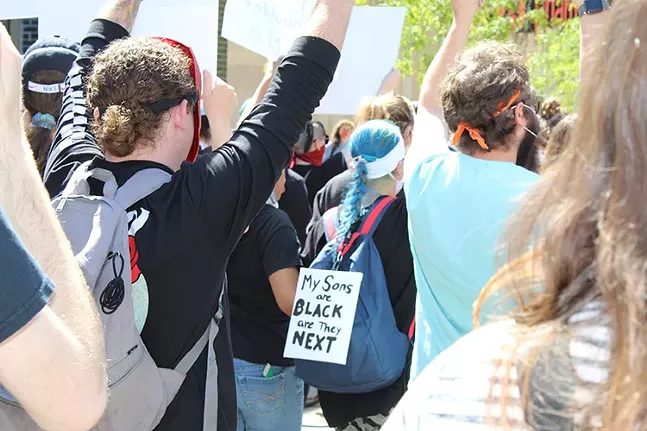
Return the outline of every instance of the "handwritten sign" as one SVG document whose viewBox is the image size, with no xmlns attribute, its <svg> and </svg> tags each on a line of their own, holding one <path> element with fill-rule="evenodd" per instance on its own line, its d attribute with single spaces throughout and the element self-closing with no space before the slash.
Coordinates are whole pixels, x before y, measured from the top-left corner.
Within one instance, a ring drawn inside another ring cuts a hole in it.
<svg viewBox="0 0 647 431">
<path fill-rule="evenodd" d="M 218 2 L 211 0 L 187 0 L 180 2 L 173 0 L 157 0 L 150 2 L 142 2 L 133 31 L 133 36 L 161 36 L 175 39 L 191 47 L 194 51 L 201 68 L 215 72 L 217 66 L 218 20 Z M 91 21 L 96 16 L 105 2 L 104 0 L 31 0 L 26 2 L 9 1 L 9 7 L 0 9 L 0 19 L 10 19 L 28 17 L 39 17 L 39 37 L 58 35 L 80 42 L 87 32 Z"/>
<path fill-rule="evenodd" d="M 311 15 L 316 4 L 316 0 L 228 0 L 226 4 L 222 32 L 223 37 L 265 57 L 274 60 L 286 53 L 292 42 L 300 33 L 304 24 Z"/>
<path fill-rule="evenodd" d="M 407 8 L 399 7 L 355 7 L 352 13 L 338 69 L 330 88 L 315 113 L 326 114 L 355 115 L 363 98 L 376 95 L 384 78 L 389 74 L 395 65 L 399 53 L 400 41 Z M 287 52 L 296 37 L 304 33 L 304 27 L 314 8 L 314 0 L 227 0 L 223 25 L 223 37 L 267 58 L 275 59 Z"/>
<path fill-rule="evenodd" d="M 347 358 L 362 278 L 364 274 L 352 272 L 343 272 L 308 269 L 304 268 L 300 271 L 295 301 L 289 327 L 284 357 L 295 358 L 345 365 Z"/>
</svg>

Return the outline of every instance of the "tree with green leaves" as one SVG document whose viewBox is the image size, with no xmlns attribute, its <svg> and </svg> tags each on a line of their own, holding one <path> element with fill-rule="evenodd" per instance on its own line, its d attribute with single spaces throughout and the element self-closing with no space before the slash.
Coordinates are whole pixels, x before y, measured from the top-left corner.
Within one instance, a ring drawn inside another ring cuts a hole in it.
<svg viewBox="0 0 647 431">
<path fill-rule="evenodd" d="M 579 19 L 561 20 L 548 20 L 543 7 L 525 11 L 522 18 L 516 17 L 520 4 L 514 0 L 487 0 L 475 17 L 470 36 L 470 45 L 486 40 L 509 41 L 515 43 L 528 59 L 533 84 L 541 97 L 552 96 L 558 98 L 566 109 L 571 109 L 575 103 L 579 86 Z M 450 1 L 426 0 L 358 0 L 357 5 L 399 6 L 408 8 L 401 43 L 401 52 L 397 67 L 401 74 L 416 77 L 419 83 L 448 31 L 453 19 Z"/>
</svg>

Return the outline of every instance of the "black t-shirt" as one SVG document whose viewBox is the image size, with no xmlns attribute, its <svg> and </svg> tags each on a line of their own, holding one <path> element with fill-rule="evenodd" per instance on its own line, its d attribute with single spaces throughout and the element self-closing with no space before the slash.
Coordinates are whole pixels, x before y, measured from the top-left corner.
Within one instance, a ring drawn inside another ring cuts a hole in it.
<svg viewBox="0 0 647 431">
<path fill-rule="evenodd" d="M 413 271 L 413 263 L 408 236 L 406 203 L 404 197 L 398 197 L 387 209 L 380 223 L 376 229 L 373 238 L 382 262 L 390 298 L 398 329 L 408 335 L 415 311 L 416 285 Z M 339 394 L 320 391 L 320 400 L 324 415 L 330 426 L 341 426 L 356 418 L 378 414 L 387 414 L 398 402 L 406 390 L 410 365 L 408 360 L 407 368 L 399 380 L 390 386 L 374 392 L 362 394 Z M 304 249 L 302 254 L 308 256 L 316 256 L 326 243 L 323 224 L 320 218 L 319 223 L 312 223 L 306 243 L 310 249 Z"/>
<path fill-rule="evenodd" d="M 217 150 L 199 157 L 194 163 L 183 163 L 170 182 L 129 208 L 131 244 L 131 270 L 145 279 L 149 294 L 149 313 L 141 336 L 157 366 L 173 369 L 206 330 L 216 311 L 225 281 L 226 263 L 243 233 L 266 202 L 281 171 L 285 168 L 292 154 L 292 147 L 327 89 L 339 59 L 339 52 L 333 45 L 319 38 L 305 37 L 298 39 L 280 67 L 263 100 L 240 126 L 229 141 Z M 139 170 L 152 166 L 171 171 L 164 166 L 151 162 L 136 161 L 111 163 L 104 160 L 90 127 L 93 117 L 85 102 L 85 81 L 92 66 L 93 58 L 112 41 L 129 36 L 123 28 L 109 20 L 94 20 L 83 43 L 79 58 L 68 76 L 61 117 L 47 163 L 44 181 L 52 197 L 61 192 L 72 173 L 80 164 L 95 158 L 94 164 L 112 171 L 120 185 Z M 202 431 L 207 358 L 206 349 L 190 371 L 156 430 Z M 218 393 L 219 409 L 217 430 L 236 430 L 237 409 L 228 315 L 224 316 L 215 342 L 218 371 Z"/>
<path fill-rule="evenodd" d="M 227 269 L 231 315 L 231 321 L 233 352 L 235 358 L 258 364 L 269 364 L 284 367 L 294 365 L 293 360 L 282 357 L 290 318 L 277 306 L 269 280 L 270 275 L 282 269 L 300 267 L 299 244 L 294 229 L 286 213 L 269 205 L 265 205 L 251 224 L 248 231 L 242 238 L 230 258 Z"/>
<path fill-rule="evenodd" d="M 2 262 L 2 271 L 0 275 L 0 342 L 4 341 L 17 332 L 28 323 L 46 306 L 53 291 L 53 284 L 40 268 L 26 249 L 21 240 L 17 237 L 4 213 L 0 207 L 0 262 Z"/>
<path fill-rule="evenodd" d="M 293 224 L 298 236 L 300 244 L 304 244 L 306 235 L 306 228 L 312 216 L 311 207 L 308 200 L 308 193 L 304 178 L 291 169 L 286 169 L 286 176 L 285 191 L 279 202 L 280 209 L 286 212 Z"/>
<path fill-rule="evenodd" d="M 304 165 L 295 165 L 293 168 L 295 172 L 302 176 L 305 180 L 308 192 L 308 201 L 311 207 L 317 192 L 324 187 L 329 180 L 346 170 L 346 165 L 344 157 L 342 153 L 338 153 L 330 158 L 320 166 Z"/>
</svg>

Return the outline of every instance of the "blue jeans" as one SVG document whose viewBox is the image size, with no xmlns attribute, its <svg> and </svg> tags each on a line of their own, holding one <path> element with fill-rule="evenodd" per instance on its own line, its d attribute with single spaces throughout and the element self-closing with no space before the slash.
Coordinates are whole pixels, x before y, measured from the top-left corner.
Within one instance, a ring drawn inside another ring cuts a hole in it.
<svg viewBox="0 0 647 431">
<path fill-rule="evenodd" d="M 266 365 L 255 364 L 234 358 L 238 412 L 238 422 L 237 431 L 300 431 L 302 427 L 304 396 L 304 382 L 295 375 L 295 367 L 271 367 L 275 376 L 269 377 L 262 376 Z"/>
</svg>

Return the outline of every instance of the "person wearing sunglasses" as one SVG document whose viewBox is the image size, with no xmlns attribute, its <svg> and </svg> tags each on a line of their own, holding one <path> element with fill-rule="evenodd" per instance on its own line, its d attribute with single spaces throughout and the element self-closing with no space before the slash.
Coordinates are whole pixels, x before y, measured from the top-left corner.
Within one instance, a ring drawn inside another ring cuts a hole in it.
<svg viewBox="0 0 647 431">
<path fill-rule="evenodd" d="M 139 171 L 153 166 L 172 175 L 171 180 L 128 209 L 131 277 L 134 288 L 146 292 L 148 305 L 143 314 L 141 336 L 157 367 L 174 369 L 213 321 L 218 309 L 224 312 L 216 339 L 201 352 L 155 430 L 236 430 L 236 395 L 230 337 L 225 277 L 226 263 L 242 235 L 272 193 L 273 186 L 290 159 L 293 146 L 334 77 L 354 0 L 318 0 L 312 19 L 306 25 L 305 36 L 297 38 L 277 71 L 266 95 L 223 146 L 196 159 L 199 150 L 202 96 L 212 133 L 231 128 L 238 102 L 233 88 L 205 73 L 203 90 L 198 63 L 189 48 L 175 41 L 161 38 L 129 38 L 141 0 L 108 0 L 83 41 L 79 57 L 67 79 L 61 116 L 45 171 L 45 182 L 50 195 L 57 196 L 78 166 L 92 160 L 90 167 L 99 167 L 111 172 L 120 186 Z M 206 414 L 205 401 L 215 393 L 218 399 L 217 420 Z M 102 195 L 104 186 L 99 182 L 90 186 L 91 195 Z M 209 384 L 214 369 L 217 373 L 217 383 Z"/>
</svg>

